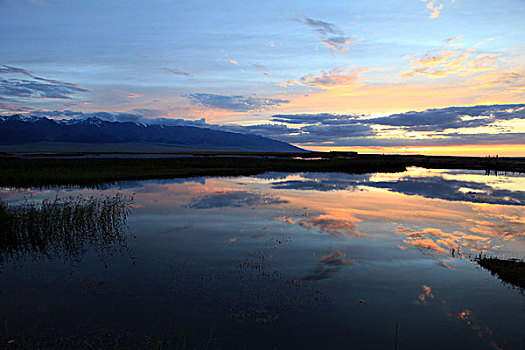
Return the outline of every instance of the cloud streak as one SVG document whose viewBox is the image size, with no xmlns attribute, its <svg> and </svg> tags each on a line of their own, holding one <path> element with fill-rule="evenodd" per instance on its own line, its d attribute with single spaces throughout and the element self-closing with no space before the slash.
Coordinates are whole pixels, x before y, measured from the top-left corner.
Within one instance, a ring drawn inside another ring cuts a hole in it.
<svg viewBox="0 0 525 350">
<path fill-rule="evenodd" d="M 209 108 L 217 108 L 237 112 L 245 112 L 256 111 L 274 108 L 283 104 L 290 102 L 289 100 L 251 96 L 233 95 L 234 96 L 202 93 L 201 93 L 196 93 L 194 94 L 182 95 L 188 98 L 193 102 Z"/>
<path fill-rule="evenodd" d="M 0 79 L 0 95 L 6 97 L 18 99 L 20 98 L 29 99 L 71 99 L 73 94 L 80 92 L 84 92 L 88 90 L 69 83 L 43 83 L 22 79 Z"/>
<path fill-rule="evenodd" d="M 407 55 L 402 59 L 410 60 L 409 65 L 412 69 L 401 74 L 402 77 L 408 78 L 418 76 L 425 76 L 433 78 L 441 78 L 452 74 L 461 75 L 475 74 L 482 72 L 497 70 L 500 60 L 500 54 L 492 53 L 477 53 L 473 48 L 462 48 L 455 42 L 463 37 L 461 35 L 445 40 L 445 45 L 437 49 L 431 50 L 421 54 L 413 55 Z"/>
<path fill-rule="evenodd" d="M 360 40 L 353 39 L 353 37 L 337 36 L 333 37 L 328 37 L 324 39 L 320 40 L 333 51 L 342 53 L 348 50 L 349 50 L 349 44 L 359 44 Z"/>
<path fill-rule="evenodd" d="M 4 65 L 0 65 L 0 75 L 22 75 L 26 78 L 0 78 L 0 99 L 16 101 L 20 99 L 71 99 L 74 94 L 81 92 L 85 92 L 89 90 L 79 85 L 61 81 L 43 78 L 35 75 L 28 71 L 22 68 Z"/>
<path fill-rule="evenodd" d="M 186 77 L 190 79 L 194 77 L 191 73 L 182 71 L 175 68 L 162 68 L 162 70 L 173 75 Z"/>
<path fill-rule="evenodd" d="M 358 44 L 362 41 L 352 38 L 354 37 L 346 35 L 340 27 L 332 23 L 326 22 L 321 20 L 305 17 L 296 21 L 303 24 L 309 27 L 318 33 L 321 37 L 321 42 L 323 43 L 335 53 L 341 53 L 349 50 L 349 44 Z"/>
<path fill-rule="evenodd" d="M 312 19 L 310 18 L 306 17 L 303 19 L 299 21 L 301 22 L 312 28 L 316 31 L 325 36 L 326 35 L 338 35 L 342 34 L 342 32 L 335 24 L 327 22 L 320 20 Z"/>
<path fill-rule="evenodd" d="M 309 86 L 324 88 L 341 87 L 358 84 L 359 80 L 359 76 L 364 72 L 368 70 L 367 68 L 351 69 L 347 69 L 337 68 L 329 71 L 323 71 L 318 74 L 314 75 L 309 75 L 303 76 L 300 80 L 302 84 Z"/>
</svg>

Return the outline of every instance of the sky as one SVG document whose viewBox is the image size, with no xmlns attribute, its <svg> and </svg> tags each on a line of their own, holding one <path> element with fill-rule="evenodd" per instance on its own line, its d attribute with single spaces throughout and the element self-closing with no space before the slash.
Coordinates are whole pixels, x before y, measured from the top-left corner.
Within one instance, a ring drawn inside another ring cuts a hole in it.
<svg viewBox="0 0 525 350">
<path fill-rule="evenodd" d="M 153 118 L 158 122 L 202 126 L 231 131 L 255 133 L 313 150 L 355 150 L 364 152 L 525 156 L 525 0 L 516 0 L 294 1 L 263 1 L 63 0 L 0 0 L 0 115 L 23 114 L 60 118 L 99 116 L 106 119 L 132 121 Z"/>
</svg>

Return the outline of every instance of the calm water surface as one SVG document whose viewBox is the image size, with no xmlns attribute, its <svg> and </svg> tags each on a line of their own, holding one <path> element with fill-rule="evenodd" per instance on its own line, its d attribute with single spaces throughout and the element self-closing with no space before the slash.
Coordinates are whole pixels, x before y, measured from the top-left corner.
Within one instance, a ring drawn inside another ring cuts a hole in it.
<svg viewBox="0 0 525 350">
<path fill-rule="evenodd" d="M 121 348 L 161 346 L 184 349 L 278 348 L 389 349 L 524 349 L 525 343 L 525 292 L 502 282 L 471 260 L 481 252 L 504 258 L 525 258 L 525 177 L 516 175 L 486 176 L 483 172 L 411 168 L 405 173 L 356 175 L 325 173 L 268 173 L 261 176 L 127 182 L 101 188 L 1 189 L 0 197 L 11 208 L 30 205 L 39 206 L 43 199 L 86 198 L 113 198 L 118 194 L 130 202 L 124 236 L 112 237 L 112 230 L 88 238 L 74 248 L 63 236 L 50 237 L 55 246 L 42 249 L 42 242 L 33 242 L 14 254 L 3 249 L 0 261 L 0 294 L 1 342 L 13 348 L 39 343 L 49 347 Z"/>
</svg>

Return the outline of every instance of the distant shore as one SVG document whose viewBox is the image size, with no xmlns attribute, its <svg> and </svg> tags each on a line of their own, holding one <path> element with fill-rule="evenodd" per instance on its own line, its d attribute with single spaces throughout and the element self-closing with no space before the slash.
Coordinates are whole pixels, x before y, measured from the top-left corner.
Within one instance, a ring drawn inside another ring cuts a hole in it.
<svg viewBox="0 0 525 350">
<path fill-rule="evenodd" d="M 81 152 L 31 153 L 0 153 L 0 185 L 20 187 L 31 186 L 78 185 L 93 185 L 129 180 L 195 177 L 200 176 L 228 176 L 255 175 L 270 171 L 281 172 L 339 172 L 353 174 L 380 172 L 401 172 L 412 166 L 437 169 L 461 169 L 482 170 L 489 174 L 497 174 L 503 172 L 514 172 L 525 173 L 525 158 L 506 158 L 433 156 L 381 155 L 358 154 L 350 152 L 273 153 L 249 152 L 176 152 L 154 153 L 126 152 Z"/>
</svg>

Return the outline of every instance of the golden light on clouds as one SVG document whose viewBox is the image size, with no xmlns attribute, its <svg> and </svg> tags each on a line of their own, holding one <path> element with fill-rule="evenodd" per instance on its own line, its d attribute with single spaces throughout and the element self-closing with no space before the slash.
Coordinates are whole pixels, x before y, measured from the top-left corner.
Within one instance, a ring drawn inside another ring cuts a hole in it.
<svg viewBox="0 0 525 350">
<path fill-rule="evenodd" d="M 478 156 L 489 155 L 494 156 L 496 155 L 510 157 L 519 157 L 523 156 L 523 145 L 507 145 L 503 144 L 489 145 L 477 145 L 460 145 L 438 146 L 407 146 L 385 147 L 378 146 L 374 147 L 366 147 L 362 146 L 356 147 L 343 147 L 321 146 L 309 146 L 306 148 L 316 151 L 356 151 L 360 153 L 406 154 L 439 155 L 462 156 Z"/>
<path fill-rule="evenodd" d="M 433 19 L 437 18 L 440 14 L 440 12 L 443 8 L 443 4 L 439 4 L 435 1 L 437 0 L 429 0 L 427 3 L 427 0 L 423 0 L 421 1 L 426 2 L 426 6 L 430 13 L 429 17 L 432 19 Z"/>
<path fill-rule="evenodd" d="M 361 73 L 371 70 L 368 68 L 359 68 L 355 69 L 351 68 L 345 69 L 337 68 L 329 71 L 325 71 L 315 74 L 308 75 L 301 78 L 301 83 L 305 85 L 326 89 L 335 88 L 344 88 L 360 86 L 359 82 Z"/>
</svg>

